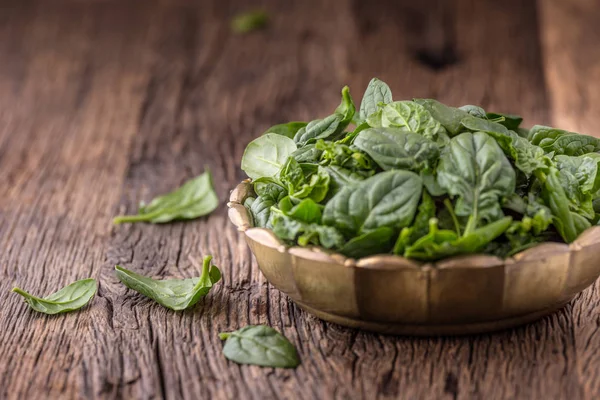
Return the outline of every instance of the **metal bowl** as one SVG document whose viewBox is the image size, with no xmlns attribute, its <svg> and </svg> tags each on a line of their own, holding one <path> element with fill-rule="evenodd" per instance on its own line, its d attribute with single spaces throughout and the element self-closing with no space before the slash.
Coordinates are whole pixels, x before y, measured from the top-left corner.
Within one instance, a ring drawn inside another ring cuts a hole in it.
<svg viewBox="0 0 600 400">
<path fill-rule="evenodd" d="M 356 260 L 316 247 L 288 247 L 268 229 L 252 227 L 252 218 L 243 204 L 246 198 L 254 194 L 250 180 L 245 180 L 232 191 L 228 205 L 230 219 L 245 236 L 262 272 L 271 284 L 286 294 L 303 309 L 325 320 L 347 326 L 385 333 L 420 335 L 467 334 L 492 331 L 511 327 L 532 321 L 560 309 L 576 295 L 595 281 L 600 274 L 600 225 L 587 229 L 573 244 L 543 243 L 506 259 L 485 255 L 472 255 L 449 258 L 435 263 L 420 263 L 395 255 L 377 255 Z"/>
</svg>

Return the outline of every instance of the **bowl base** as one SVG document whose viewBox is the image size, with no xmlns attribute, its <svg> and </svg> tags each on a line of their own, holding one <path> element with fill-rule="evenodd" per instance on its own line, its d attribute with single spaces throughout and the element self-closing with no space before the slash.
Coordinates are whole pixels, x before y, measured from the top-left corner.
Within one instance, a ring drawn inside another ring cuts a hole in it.
<svg viewBox="0 0 600 400">
<path fill-rule="evenodd" d="M 553 313 L 564 307 L 570 300 L 550 308 L 530 313 L 504 319 L 482 322 L 471 323 L 430 325 L 426 324 L 414 324 L 386 323 L 360 320 L 333 314 L 318 310 L 297 301 L 295 303 L 304 310 L 326 321 L 353 328 L 358 328 L 378 333 L 398 335 L 421 336 L 454 335 L 465 335 L 483 333 L 501 330 L 511 328 L 531 322 Z"/>
</svg>

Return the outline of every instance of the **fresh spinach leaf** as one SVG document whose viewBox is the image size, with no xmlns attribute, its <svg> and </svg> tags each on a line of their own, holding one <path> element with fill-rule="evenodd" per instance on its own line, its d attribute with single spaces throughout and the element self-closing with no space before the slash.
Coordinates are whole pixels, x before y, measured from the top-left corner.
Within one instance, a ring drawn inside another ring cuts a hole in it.
<svg viewBox="0 0 600 400">
<path fill-rule="evenodd" d="M 294 158 L 298 163 L 317 163 L 321 160 L 322 150 L 317 149 L 315 143 L 311 143 L 302 147 L 291 153 L 290 157 Z"/>
<path fill-rule="evenodd" d="M 211 264 L 212 256 L 206 256 L 203 261 L 202 272 L 200 278 L 158 280 L 149 278 L 130 271 L 118 265 L 115 268 L 116 274 L 119 279 L 125 286 L 154 300 L 163 306 L 173 310 L 182 310 L 187 309 L 193 306 L 203 297 L 209 292 L 213 285 L 217 283 L 221 278 L 221 274 L 218 268 Z"/>
<path fill-rule="evenodd" d="M 412 225 L 412 226 L 403 228 L 397 239 L 393 249 L 393 253 L 399 255 L 403 255 L 406 248 L 412 245 L 416 240 L 428 234 L 429 228 L 429 221 L 433 218 L 435 218 L 436 210 L 435 203 L 427 191 L 424 191 L 421 202 L 418 208 L 418 212 Z"/>
<path fill-rule="evenodd" d="M 457 197 L 455 211 L 458 216 L 469 216 L 469 222 L 466 229 L 467 233 L 472 232 L 478 224 L 481 219 L 494 220 L 501 218 L 503 214 L 500 207 L 500 200 L 514 193 L 516 180 L 514 170 L 498 145 L 492 137 L 482 132 L 471 133 L 466 131 L 453 138 L 441 154 L 437 172 L 438 183 L 453 196 Z"/>
<path fill-rule="evenodd" d="M 512 114 L 493 113 L 489 112 L 484 116 L 489 120 L 503 119 L 499 123 L 507 128 L 507 129 L 515 131 L 518 129 L 523 120 L 524 119 L 520 116 Z"/>
<path fill-rule="evenodd" d="M 293 218 L 287 215 L 283 211 L 274 208 L 271 212 L 271 217 L 270 224 L 275 235 L 284 240 L 296 242 L 301 246 L 307 246 L 311 244 L 328 248 L 341 248 L 346 241 L 343 235 L 334 227 L 322 225 L 315 223 L 307 223 Z"/>
<path fill-rule="evenodd" d="M 447 141 L 447 136 L 445 128 L 437 121 L 436 121 L 425 107 L 413 101 L 397 101 L 384 106 L 381 111 L 381 117 L 378 121 L 370 117 L 368 121 L 371 126 L 375 128 L 384 127 L 392 127 L 411 132 L 417 133 L 436 142 L 443 143 Z"/>
<path fill-rule="evenodd" d="M 591 223 L 584 217 L 570 210 L 570 202 L 565 192 L 561 183 L 558 169 L 554 167 L 550 167 L 547 172 L 540 170 L 536 170 L 535 174 L 537 179 L 542 185 L 541 195 L 546 205 L 551 209 L 553 216 L 553 224 L 566 243 L 570 243 L 576 239 L 583 231 L 591 226 Z"/>
<path fill-rule="evenodd" d="M 301 363 L 295 348 L 290 341 L 274 329 L 267 326 L 257 325 L 250 325 L 233 332 L 220 333 L 219 338 L 226 341 L 223 350 L 225 357 L 230 360 L 239 364 L 251 364 L 265 367 L 286 368 L 295 368 Z"/>
<path fill-rule="evenodd" d="M 451 136 L 454 136 L 464 130 L 463 126 L 461 124 L 462 120 L 470 115 L 470 113 L 462 109 L 451 107 L 432 99 L 414 99 L 415 102 L 423 106 L 432 116 L 436 120 L 444 127 Z"/>
<path fill-rule="evenodd" d="M 330 181 L 328 197 L 332 197 L 344 187 L 346 186 L 353 185 L 361 181 L 374 174 L 374 170 L 367 172 L 360 171 L 362 172 L 353 171 L 349 169 L 334 165 L 322 167 L 330 175 Z"/>
<path fill-rule="evenodd" d="M 360 108 L 359 115 L 360 121 L 365 121 L 372 114 L 378 111 L 379 107 L 379 104 L 387 104 L 392 102 L 392 92 L 388 85 L 384 82 L 374 77 L 369 83 L 367 88 L 363 96 Z"/>
<path fill-rule="evenodd" d="M 283 187 L 276 183 L 271 182 L 267 183 L 257 181 L 255 184 L 255 191 L 258 196 L 250 204 L 246 204 L 253 218 L 253 225 L 256 227 L 263 227 L 270 228 L 269 222 L 271 211 L 271 207 L 276 206 L 283 198 L 287 196 L 287 191 Z"/>
<path fill-rule="evenodd" d="M 392 128 L 370 128 L 359 133 L 354 142 L 355 146 L 369 155 L 383 170 L 400 169 L 404 169 L 414 171 L 428 170 L 432 169 L 439 156 L 439 148 L 436 143 L 419 134 Z"/>
<path fill-rule="evenodd" d="M 327 195 L 329 188 L 330 176 L 322 167 L 312 164 L 299 164 L 293 157 L 289 157 L 279 174 L 279 178 L 283 184 L 287 187 L 288 194 L 293 197 L 299 199 L 310 198 L 317 202 L 322 201 Z"/>
<path fill-rule="evenodd" d="M 44 298 L 40 298 L 32 295 L 25 291 L 17 287 L 13 288 L 12 291 L 22 296 L 32 309 L 39 312 L 51 315 L 61 313 L 77 310 L 85 306 L 93 297 L 97 289 L 97 284 L 95 279 L 90 278 L 77 281 Z"/>
<path fill-rule="evenodd" d="M 505 217 L 496 221 L 475 229 L 471 233 L 466 233 L 459 238 L 454 231 L 448 230 L 439 230 L 437 226 L 438 222 L 436 218 L 430 219 L 430 230 L 428 234 L 420 239 L 411 246 L 407 248 L 404 254 L 405 257 L 426 261 L 432 261 L 447 257 L 463 254 L 475 253 L 481 250 L 487 245 L 506 231 L 512 222 L 512 217 Z"/>
<path fill-rule="evenodd" d="M 342 188 L 325 206 L 323 217 L 324 224 L 335 227 L 343 233 L 351 237 L 365 233 L 381 227 L 388 227 L 399 230 L 409 225 L 414 217 L 422 191 L 422 182 L 418 175 L 411 172 L 394 170 L 380 173 L 360 182 L 355 185 Z"/>
<path fill-rule="evenodd" d="M 149 204 L 140 207 L 137 215 L 126 215 L 114 217 L 114 224 L 139 222 L 160 223 L 169 222 L 175 220 L 182 220 L 192 219 L 207 215 L 213 211 L 218 207 L 219 201 L 213 186 L 212 177 L 208 170 L 205 173 L 184 183 L 179 189 L 165 195 L 154 198 Z"/>
<path fill-rule="evenodd" d="M 472 105 L 464 105 L 460 107 L 459 108 L 459 109 L 466 112 L 470 115 L 474 117 L 485 119 L 487 119 L 487 117 L 486 113 L 484 109 L 478 106 Z"/>
<path fill-rule="evenodd" d="M 388 227 L 381 227 L 353 238 L 344 244 L 340 251 L 343 254 L 348 257 L 355 258 L 359 258 L 371 255 L 389 253 L 392 247 L 395 231 Z"/>
<path fill-rule="evenodd" d="M 530 129 L 528 138 L 530 142 L 541 147 L 544 151 L 558 155 L 579 156 L 600 151 L 600 139 L 594 137 L 549 127 L 545 126 L 535 125 Z"/>
<path fill-rule="evenodd" d="M 352 99 L 350 95 L 348 87 L 344 87 L 342 91 L 342 101 L 334 113 L 326 118 L 309 122 L 306 127 L 300 128 L 294 137 L 294 141 L 301 147 L 307 144 L 314 142 L 319 139 L 326 139 L 335 140 L 340 136 L 351 121 L 355 111 L 355 107 Z"/>
<path fill-rule="evenodd" d="M 353 145 L 351 146 L 336 142 L 327 142 L 320 139 L 316 144 L 316 148 L 322 151 L 320 162 L 321 165 L 334 165 L 353 170 L 373 170 L 373 162 L 370 157 L 360 151 L 360 149 Z"/>
<path fill-rule="evenodd" d="M 262 134 L 275 133 L 293 139 L 297 132 L 302 128 L 306 127 L 307 122 L 295 121 L 290 122 L 276 125 L 271 127 Z"/>
<path fill-rule="evenodd" d="M 271 177 L 276 175 L 290 155 L 297 149 L 296 143 L 291 138 L 274 133 L 267 133 L 249 143 L 244 152 L 241 163 L 241 167 L 251 179 L 257 179 L 263 177 Z"/>
</svg>

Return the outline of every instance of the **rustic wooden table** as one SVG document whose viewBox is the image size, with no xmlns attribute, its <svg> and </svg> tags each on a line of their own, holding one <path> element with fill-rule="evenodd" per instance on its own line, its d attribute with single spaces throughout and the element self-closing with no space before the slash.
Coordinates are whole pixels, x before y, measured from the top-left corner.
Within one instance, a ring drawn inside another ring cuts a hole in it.
<svg viewBox="0 0 600 400">
<path fill-rule="evenodd" d="M 600 106 L 600 7 L 594 0 L 494 1 L 447 0 L 442 8 L 431 0 L 413 2 L 342 0 L 261 1 L 273 18 L 269 29 L 242 36 L 230 34 L 228 19 L 248 6 L 245 1 L 0 0 L 0 310 L 0 398 L 249 398 L 322 399 L 335 398 L 512 399 L 600 399 L 600 285 L 588 289 L 562 311 L 528 326 L 495 334 L 456 338 L 412 338 L 377 335 L 325 323 L 303 312 L 264 280 L 243 239 L 228 222 L 224 204 L 231 188 L 244 176 L 238 166 L 245 144 L 273 123 L 327 115 L 339 102 L 339 88 L 348 83 L 358 98 L 372 75 L 388 81 L 396 98 L 435 97 L 452 104 L 475 103 L 496 111 L 521 111 L 528 124 L 546 123 L 597 135 Z M 222 204 L 210 217 L 185 223 L 112 226 L 111 216 L 135 209 L 138 201 L 169 190 L 207 167 L 211 167 Z M 211 253 L 225 278 L 194 310 L 174 313 L 126 289 L 114 276 L 113 266 L 118 263 L 153 276 L 188 277 L 198 274 L 187 257 Z M 271 324 L 298 345 L 303 364 L 294 371 L 234 365 L 223 358 L 218 332 L 250 324 Z M 14 284 L 43 295 L 72 281 L 91 276 L 100 280 L 99 292 L 91 305 L 80 312 L 51 317 L 33 313 L 10 289 Z"/>
</svg>

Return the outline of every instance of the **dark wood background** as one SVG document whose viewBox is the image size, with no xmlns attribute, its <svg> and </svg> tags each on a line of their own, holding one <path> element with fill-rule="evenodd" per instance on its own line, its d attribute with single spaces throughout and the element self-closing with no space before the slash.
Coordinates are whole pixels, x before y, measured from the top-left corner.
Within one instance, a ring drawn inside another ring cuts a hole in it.
<svg viewBox="0 0 600 400">
<path fill-rule="evenodd" d="M 245 1 L 2 0 L 0 10 L 0 398 L 55 398 L 376 399 L 600 399 L 600 287 L 596 284 L 561 311 L 534 324 L 495 334 L 458 338 L 404 338 L 367 333 L 322 322 L 299 309 L 264 280 L 244 241 L 227 220 L 224 204 L 232 187 L 243 177 L 238 165 L 246 143 L 272 124 L 294 119 L 311 119 L 328 114 L 339 102 L 339 90 L 346 83 L 358 99 L 372 75 L 389 82 L 396 98 L 435 97 L 455 105 L 474 103 L 493 110 L 523 114 L 527 124 L 544 123 L 598 135 L 600 108 L 600 4 L 594 0 L 509 0 L 397 1 L 305 0 L 256 2 L 269 11 L 273 21 L 267 30 L 242 36 L 229 32 L 229 17 L 252 6 Z M 137 201 L 168 191 L 207 167 L 211 167 L 222 204 L 210 217 L 186 223 L 113 226 L 110 219 L 119 212 L 135 212 Z M 176 314 L 124 288 L 112 272 L 116 262 L 151 276 L 190 277 L 198 274 L 187 257 L 213 254 L 225 278 L 195 309 Z M 250 324 L 270 324 L 296 343 L 303 362 L 295 371 L 233 365 L 224 359 L 217 333 Z M 82 311 L 54 317 L 33 313 L 11 289 L 16 284 L 36 294 L 47 294 L 72 281 L 91 276 L 100 280 L 99 292 L 91 305 Z"/>
</svg>

